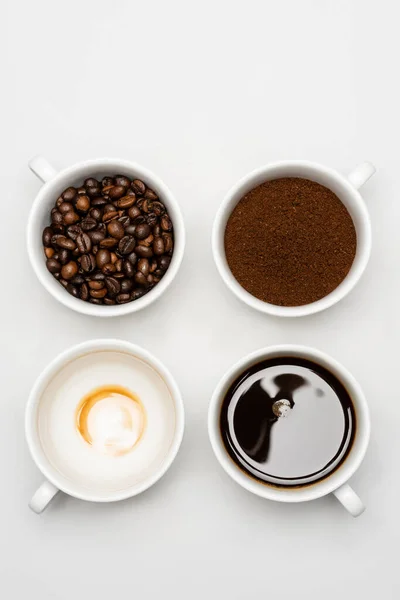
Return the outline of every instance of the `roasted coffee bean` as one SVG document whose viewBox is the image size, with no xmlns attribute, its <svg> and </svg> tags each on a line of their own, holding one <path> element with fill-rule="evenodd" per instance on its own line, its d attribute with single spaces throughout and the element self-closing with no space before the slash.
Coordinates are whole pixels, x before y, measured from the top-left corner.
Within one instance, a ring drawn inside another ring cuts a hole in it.
<svg viewBox="0 0 400 600">
<path fill-rule="evenodd" d="M 118 304 L 120 304 L 125 303 L 130 301 L 130 294 L 128 293 L 123 293 L 125 294 L 121 294 L 117 295 L 116 300 Z"/>
<path fill-rule="evenodd" d="M 112 248 L 116 246 L 118 242 L 118 240 L 114 238 L 110 237 L 108 237 L 99 242 L 101 243 L 99 244 L 101 248 Z"/>
<path fill-rule="evenodd" d="M 74 210 L 74 208 L 72 204 L 68 202 L 63 202 L 59 205 L 58 209 L 62 214 L 66 214 L 66 213 Z"/>
<path fill-rule="evenodd" d="M 140 209 L 136 206 L 132 206 L 129 210 L 128 212 L 128 216 L 133 220 L 140 216 L 141 214 L 141 213 Z"/>
<path fill-rule="evenodd" d="M 105 283 L 102 281 L 93 280 L 88 283 L 90 289 L 95 290 L 99 290 L 103 288 L 104 288 Z"/>
<path fill-rule="evenodd" d="M 77 194 L 79 195 L 86 194 L 86 188 L 83 186 L 79 186 L 81 187 L 77 188 Z"/>
<path fill-rule="evenodd" d="M 125 227 L 129 225 L 130 225 L 130 220 L 129 216 L 125 215 L 122 216 L 118 218 L 118 222 L 119 222 Z"/>
<path fill-rule="evenodd" d="M 73 296 L 75 297 L 79 297 L 79 288 L 76 286 L 70 283 L 69 282 L 66 288 L 69 293 Z"/>
<path fill-rule="evenodd" d="M 133 196 L 123 196 L 123 197 L 117 200 L 116 202 L 116 206 L 121 209 L 126 209 L 131 207 L 134 203 L 137 197 Z"/>
<path fill-rule="evenodd" d="M 111 275 L 116 271 L 116 267 L 111 262 L 106 264 L 105 264 L 102 269 L 102 272 L 106 275 Z"/>
<path fill-rule="evenodd" d="M 121 284 L 121 293 L 126 293 L 130 292 L 133 288 L 133 283 L 132 279 L 122 279 Z"/>
<path fill-rule="evenodd" d="M 52 273 L 55 273 L 60 272 L 61 268 L 61 263 L 57 260 L 53 258 L 49 258 L 46 262 L 47 269 Z"/>
<path fill-rule="evenodd" d="M 47 258 L 52 258 L 55 253 L 54 249 L 50 247 L 45 247 L 45 254 Z"/>
<path fill-rule="evenodd" d="M 159 201 L 155 201 L 154 203 L 153 201 L 153 210 L 156 216 L 158 217 L 164 215 L 166 211 L 165 207 L 163 203 Z"/>
<path fill-rule="evenodd" d="M 91 289 L 90 292 L 90 296 L 93 298 L 99 299 L 104 297 L 107 293 L 107 289 L 104 287 L 101 289 Z"/>
<path fill-rule="evenodd" d="M 151 227 L 154 227 L 158 222 L 158 218 L 154 212 L 152 212 L 147 215 L 146 220 L 147 224 Z"/>
<path fill-rule="evenodd" d="M 164 244 L 162 237 L 156 237 L 153 243 L 153 251 L 155 255 L 161 255 L 163 254 L 165 249 Z"/>
<path fill-rule="evenodd" d="M 117 279 L 123 279 L 125 276 L 126 275 L 122 272 L 116 272 L 112 275 Z"/>
<path fill-rule="evenodd" d="M 78 248 L 75 248 L 73 252 L 72 253 L 73 257 L 77 258 L 78 257 L 79 257 L 81 253 L 80 252 Z"/>
<path fill-rule="evenodd" d="M 147 214 L 153 211 L 153 204 L 151 200 L 145 199 L 144 200 L 141 207 L 143 211 Z"/>
<path fill-rule="evenodd" d="M 136 228 L 136 232 L 135 236 L 138 240 L 142 240 L 146 238 L 150 233 L 151 230 L 149 225 L 147 224 L 138 224 Z"/>
<path fill-rule="evenodd" d="M 117 272 L 121 272 L 123 269 L 123 261 L 122 259 L 118 259 L 115 264 L 115 265 Z"/>
<path fill-rule="evenodd" d="M 163 233 L 162 236 L 162 238 L 164 242 L 164 249 L 165 253 L 171 253 L 173 248 L 173 239 L 171 234 Z"/>
<path fill-rule="evenodd" d="M 154 236 L 151 234 L 150 235 L 145 238 L 145 239 L 140 241 L 140 245 L 143 246 L 152 246 L 154 240 Z"/>
<path fill-rule="evenodd" d="M 157 260 L 154 258 L 150 260 L 149 266 L 150 264 L 149 269 L 150 273 L 152 273 L 157 269 L 158 265 Z"/>
<path fill-rule="evenodd" d="M 66 264 L 69 260 L 70 258 L 70 254 L 68 250 L 66 249 L 60 249 L 58 253 L 58 260 L 60 261 L 62 265 Z"/>
<path fill-rule="evenodd" d="M 135 274 L 134 278 L 137 284 L 146 287 L 148 284 L 147 280 L 144 274 L 139 271 Z"/>
<path fill-rule="evenodd" d="M 171 259 L 169 256 L 165 256 L 165 255 L 160 257 L 158 263 L 161 270 L 162 268 L 162 271 L 166 271 L 168 268 L 171 261 Z"/>
<path fill-rule="evenodd" d="M 111 258 L 111 263 L 114 264 L 116 263 L 118 259 L 117 255 L 113 252 L 110 252 Z"/>
<path fill-rule="evenodd" d="M 102 248 L 97 252 L 96 257 L 96 263 L 99 269 L 101 269 L 107 264 L 111 261 L 111 257 L 110 253 L 108 249 Z"/>
<path fill-rule="evenodd" d="M 103 300 L 98 298 L 91 298 L 90 297 L 89 302 L 96 305 L 101 305 L 103 304 Z"/>
<path fill-rule="evenodd" d="M 154 278 L 153 274 L 148 274 L 147 277 L 147 281 L 149 284 L 153 284 L 155 278 Z"/>
<path fill-rule="evenodd" d="M 84 271 L 86 272 L 90 272 L 94 270 L 96 266 L 96 264 L 95 257 L 91 254 L 87 254 L 83 255 L 80 261 L 81 266 Z"/>
<path fill-rule="evenodd" d="M 110 236 L 119 240 L 123 237 L 125 233 L 123 224 L 118 221 L 114 220 L 107 225 L 107 230 Z"/>
<path fill-rule="evenodd" d="M 77 210 L 83 212 L 87 212 L 89 209 L 91 205 L 89 197 L 86 195 L 79 195 L 75 203 L 75 206 Z"/>
<path fill-rule="evenodd" d="M 80 220 L 80 218 L 76 212 L 74 211 L 70 211 L 66 213 L 65 213 L 63 217 L 63 221 L 66 226 L 74 224 Z"/>
<path fill-rule="evenodd" d="M 115 178 L 115 184 L 118 186 L 122 186 L 126 188 L 127 188 L 130 186 L 131 180 L 127 177 L 123 175 L 116 175 Z"/>
<path fill-rule="evenodd" d="M 81 227 L 78 225 L 72 225 L 68 227 L 66 231 L 67 235 L 73 240 L 76 241 L 76 239 L 78 236 L 82 231 Z"/>
<path fill-rule="evenodd" d="M 63 224 L 63 215 L 57 210 L 51 215 L 52 224 L 56 226 L 62 226 Z"/>
<path fill-rule="evenodd" d="M 66 288 L 68 285 L 70 283 L 66 280 L 60 277 L 59 280 L 59 281 L 64 288 Z"/>
<path fill-rule="evenodd" d="M 162 227 L 158 224 L 154 226 L 152 230 L 154 237 L 158 237 L 160 236 L 162 232 L 161 228 Z"/>
<path fill-rule="evenodd" d="M 98 180 L 94 178 L 90 177 L 92 178 L 88 178 L 84 181 L 84 185 L 87 189 L 87 187 L 97 187 L 99 184 Z"/>
<path fill-rule="evenodd" d="M 135 265 L 138 259 L 136 254 L 134 253 L 136 252 L 132 252 L 125 258 L 133 265 Z"/>
<path fill-rule="evenodd" d="M 107 223 L 117 218 L 118 216 L 118 212 L 116 211 L 111 211 L 103 214 L 102 221 L 105 223 Z"/>
<path fill-rule="evenodd" d="M 102 242 L 103 241 L 105 237 L 105 233 L 99 229 L 89 231 L 88 234 L 93 244 L 98 244 Z"/>
<path fill-rule="evenodd" d="M 89 231 L 94 229 L 97 227 L 98 223 L 94 218 L 88 216 L 81 221 L 81 227 L 83 231 Z"/>
<path fill-rule="evenodd" d="M 160 224 L 162 229 L 167 232 L 170 232 L 172 229 L 172 223 L 170 219 L 167 215 L 163 215 L 161 218 Z"/>
<path fill-rule="evenodd" d="M 102 272 L 98 272 L 92 273 L 86 277 L 87 281 L 103 281 L 105 280 L 105 276 Z"/>
<path fill-rule="evenodd" d="M 107 201 L 104 197 L 100 196 L 97 196 L 93 198 L 92 197 L 91 204 L 94 207 L 100 207 L 104 206 L 107 202 Z"/>
<path fill-rule="evenodd" d="M 156 277 L 161 279 L 165 272 L 164 270 L 163 272 L 163 270 L 159 268 L 154 271 L 154 274 Z"/>
<path fill-rule="evenodd" d="M 79 275 L 74 276 L 70 281 L 72 284 L 76 285 L 80 285 L 86 282 L 83 276 L 78 274 Z"/>
<path fill-rule="evenodd" d="M 80 252 L 80 253 L 84 254 L 89 253 L 92 247 L 92 243 L 91 239 L 87 233 L 82 233 L 77 237 L 76 242 L 77 246 Z"/>
<path fill-rule="evenodd" d="M 77 190 L 73 187 L 69 187 L 63 192 L 62 197 L 64 201 L 69 202 L 73 201 L 77 194 Z"/>
<path fill-rule="evenodd" d="M 128 235 L 134 236 L 136 232 L 136 225 L 132 224 L 130 224 L 125 227 L 125 233 Z"/>
<path fill-rule="evenodd" d="M 121 185 L 114 185 L 109 191 L 109 198 L 113 200 L 119 199 L 125 195 L 126 187 L 125 187 Z"/>
<path fill-rule="evenodd" d="M 153 256 L 153 253 L 152 248 L 146 246 L 140 245 L 139 245 L 134 248 L 135 252 L 138 256 L 146 258 L 149 258 Z"/>
<path fill-rule="evenodd" d="M 109 187 L 114 185 L 115 183 L 113 178 L 109 176 L 107 176 L 103 178 L 101 183 L 102 183 L 103 188 L 105 187 Z"/>
<path fill-rule="evenodd" d="M 85 301 L 88 300 L 89 296 L 89 289 L 87 284 L 85 283 L 83 283 L 80 288 L 80 298 Z"/>
<path fill-rule="evenodd" d="M 113 212 L 117 211 L 116 210 L 116 206 L 115 205 L 108 202 L 107 203 L 104 207 L 104 213 Z"/>
<path fill-rule="evenodd" d="M 146 258 L 142 258 L 138 261 L 137 266 L 137 270 L 146 276 L 149 274 L 149 260 Z"/>
<path fill-rule="evenodd" d="M 130 254 L 133 250 L 135 246 L 135 238 L 134 238 L 130 236 L 124 236 L 119 242 L 118 248 L 119 252 L 123 255 Z"/>
<path fill-rule="evenodd" d="M 53 234 L 53 232 L 51 228 L 49 227 L 45 227 L 42 234 L 42 241 L 44 246 L 46 247 L 50 247 Z"/>
<path fill-rule="evenodd" d="M 131 187 L 135 193 L 136 194 L 141 196 L 145 193 L 146 189 L 144 182 L 138 179 L 136 179 L 131 183 Z"/>
<path fill-rule="evenodd" d="M 138 299 L 147 293 L 147 289 L 146 291 L 144 288 L 140 288 L 135 290 L 131 293 L 131 298 L 132 300 L 136 300 Z"/>
<path fill-rule="evenodd" d="M 64 238 L 65 236 L 63 234 L 57 233 L 53 235 L 51 241 L 52 246 L 56 246 L 57 249 L 58 247 L 57 242 L 59 238 Z"/>
<path fill-rule="evenodd" d="M 74 261 L 70 261 L 62 267 L 61 271 L 61 275 L 64 279 L 69 280 L 77 274 L 78 270 L 78 266 L 76 262 Z"/>
<path fill-rule="evenodd" d="M 89 212 L 89 216 L 97 221 L 100 221 L 102 217 L 103 213 L 103 212 L 102 208 L 96 207 L 92 207 Z"/>
<path fill-rule="evenodd" d="M 115 300 L 106 296 L 107 297 L 104 297 L 103 301 L 105 305 L 114 305 L 116 304 Z"/>
<path fill-rule="evenodd" d="M 127 260 L 126 260 L 124 261 L 123 262 L 123 270 L 126 276 L 130 278 L 132 278 L 133 277 L 135 273 L 135 269 L 133 265 Z"/>
<path fill-rule="evenodd" d="M 72 239 L 65 237 L 59 237 L 57 241 L 57 245 L 62 248 L 72 251 L 76 248 L 76 244 Z"/>
<path fill-rule="evenodd" d="M 158 198 L 157 194 L 151 189 L 149 188 L 147 188 L 144 195 L 146 199 L 153 201 L 157 200 Z"/>
<path fill-rule="evenodd" d="M 113 296 L 117 295 L 120 291 L 120 284 L 118 280 L 116 278 L 112 277 L 107 277 L 105 280 L 105 284 L 109 294 Z"/>
</svg>

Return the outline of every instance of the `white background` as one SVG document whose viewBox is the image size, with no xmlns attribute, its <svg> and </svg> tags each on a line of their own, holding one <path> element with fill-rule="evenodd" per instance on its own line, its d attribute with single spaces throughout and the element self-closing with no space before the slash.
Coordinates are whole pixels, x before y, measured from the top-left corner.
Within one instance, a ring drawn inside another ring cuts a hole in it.
<svg viewBox="0 0 400 600">
<path fill-rule="evenodd" d="M 74 600 L 130 598 L 178 600 L 268 598 L 279 599 L 398 598 L 400 416 L 398 346 L 400 329 L 398 309 L 400 251 L 399 152 L 399 9 L 396 0 L 266 0 L 241 2 L 230 0 L 141 0 L 9 0 L 1 7 L 1 256 L 1 376 L 0 469 L 1 476 L 0 597 L 6 599 Z M 60 495 L 40 517 L 30 512 L 26 503 L 43 478 L 32 461 L 24 440 L 23 421 L 25 401 L 36 376 L 55 355 L 71 345 L 95 337 L 121 337 L 146 347 L 168 365 L 182 389 L 187 415 L 186 433 L 179 457 L 161 482 L 138 498 L 113 505 L 93 505 Z M 262 346 L 292 342 L 318 347 L 342 362 L 361 383 L 370 405 L 373 429 L 368 455 L 352 482 L 369 508 L 362 517 L 354 521 L 333 497 L 300 505 L 278 505 L 251 495 L 228 478 L 213 458 L 206 430 L 207 405 L 215 384 L 235 360 Z M 78 315 L 60 305 L 40 286 L 28 263 L 25 246 L 25 226 L 30 205 L 41 184 L 27 169 L 28 160 L 39 152 L 60 168 L 90 157 L 115 156 L 134 160 L 155 171 L 174 192 L 184 214 L 188 240 L 184 262 L 174 285 L 160 301 L 143 312 L 115 320 L 101 320 Z M 215 270 L 210 249 L 210 233 L 214 214 L 228 188 L 249 171 L 270 161 L 288 158 L 316 160 L 346 173 L 365 158 L 375 163 L 378 172 L 362 190 L 372 218 L 373 254 L 365 275 L 349 297 L 323 314 L 296 320 L 277 320 L 250 310 L 228 292 Z"/>
</svg>

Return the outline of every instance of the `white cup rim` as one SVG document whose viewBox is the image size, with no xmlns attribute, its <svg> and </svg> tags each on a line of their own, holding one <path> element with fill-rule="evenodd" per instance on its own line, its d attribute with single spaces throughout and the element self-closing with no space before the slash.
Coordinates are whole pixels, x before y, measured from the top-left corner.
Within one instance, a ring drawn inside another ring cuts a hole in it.
<svg viewBox="0 0 400 600">
<path fill-rule="evenodd" d="M 70 347 L 55 357 L 44 369 L 37 378 L 31 390 L 25 409 L 25 434 L 29 450 L 36 465 L 46 479 L 63 492 L 78 499 L 95 502 L 110 502 L 122 500 L 138 495 L 152 486 L 165 474 L 172 464 L 179 450 L 183 438 L 184 428 L 184 407 L 182 397 L 178 385 L 170 372 L 161 361 L 148 351 L 139 346 L 123 340 L 106 338 L 90 340 Z M 111 491 L 107 495 L 103 492 L 100 496 L 90 490 L 82 491 L 78 486 L 74 487 L 73 483 L 69 486 L 62 477 L 58 477 L 56 470 L 52 467 L 43 452 L 37 439 L 36 409 L 42 393 L 55 374 L 68 362 L 82 355 L 103 350 L 113 350 L 128 353 L 144 361 L 156 370 L 164 380 L 174 401 L 176 421 L 174 438 L 170 448 L 164 460 L 157 470 L 149 477 L 139 484 L 119 490 Z"/>
<path fill-rule="evenodd" d="M 217 269 L 228 288 L 242 301 L 253 308 L 263 313 L 275 316 L 286 317 L 298 317 L 310 315 L 324 310 L 334 305 L 346 296 L 354 287 L 362 275 L 368 263 L 371 251 L 371 228 L 370 217 L 361 195 L 348 179 L 336 170 L 312 161 L 298 160 L 284 160 L 270 163 L 255 169 L 243 177 L 231 187 L 222 202 L 215 216 L 212 232 L 212 252 Z M 362 228 L 363 238 L 363 247 L 360 253 L 359 259 L 339 286 L 329 294 L 317 301 L 305 305 L 289 307 L 270 304 L 255 297 L 243 288 L 234 277 L 227 263 L 224 250 L 224 237 L 226 222 L 234 207 L 240 199 L 238 195 L 251 189 L 251 184 L 258 185 L 257 180 L 263 175 L 267 181 L 268 175 L 283 168 L 311 170 L 323 174 L 331 180 L 339 183 L 349 193 L 356 205 L 361 218 L 358 230 Z"/>
<path fill-rule="evenodd" d="M 116 317 L 136 312 L 150 305 L 162 295 L 170 285 L 178 273 L 184 255 L 185 241 L 185 229 L 184 222 L 179 205 L 171 191 L 159 177 L 148 169 L 134 162 L 118 158 L 97 158 L 79 162 L 61 170 L 49 181 L 43 184 L 33 202 L 28 219 L 26 237 L 29 260 L 36 275 L 43 286 L 54 298 L 70 309 L 85 315 L 101 317 Z M 73 297 L 49 274 L 46 268 L 44 255 L 40 257 L 34 249 L 39 235 L 40 240 L 43 232 L 38 230 L 37 217 L 43 202 L 47 202 L 54 189 L 63 180 L 68 187 L 68 180 L 82 173 L 82 177 L 89 176 L 90 171 L 97 169 L 115 169 L 115 172 L 129 172 L 144 180 L 149 186 L 153 187 L 158 191 L 162 201 L 167 205 L 174 226 L 175 240 L 174 249 L 169 267 L 161 281 L 143 297 L 125 304 L 109 306 L 98 306 Z"/>
<path fill-rule="evenodd" d="M 319 350 L 306 346 L 286 344 L 262 348 L 243 357 L 228 370 L 216 386 L 210 402 L 208 413 L 208 430 L 210 442 L 216 457 L 221 466 L 230 477 L 243 488 L 263 498 L 280 502 L 293 503 L 308 501 L 322 497 L 333 492 L 348 481 L 360 466 L 367 450 L 370 437 L 370 422 L 369 409 L 361 387 L 349 371 L 342 365 L 330 356 Z M 356 412 L 356 435 L 350 452 L 343 463 L 326 478 L 304 487 L 294 488 L 276 487 L 259 481 L 248 475 L 235 464 L 226 451 L 220 431 L 219 422 L 222 401 L 228 388 L 236 378 L 249 366 L 265 359 L 286 355 L 306 358 L 324 366 L 338 376 L 350 393 Z"/>
</svg>

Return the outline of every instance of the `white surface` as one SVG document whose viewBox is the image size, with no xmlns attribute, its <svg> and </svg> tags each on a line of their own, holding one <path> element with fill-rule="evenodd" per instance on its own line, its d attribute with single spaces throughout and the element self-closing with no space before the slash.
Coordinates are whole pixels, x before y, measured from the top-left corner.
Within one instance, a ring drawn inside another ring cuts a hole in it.
<svg viewBox="0 0 400 600">
<path fill-rule="evenodd" d="M 400 329 L 398 311 L 400 291 L 399 110 L 398 57 L 400 49 L 398 3 L 390 0 L 262 0 L 249 2 L 162 0 L 10 1 L 2 4 L 2 100 L 1 187 L 2 191 L 1 368 L 0 471 L 2 476 L 0 556 L 0 596 L 12 600 L 106 600 L 126 597 L 183 600 L 262 598 L 309 600 L 349 598 L 396 600 L 400 593 L 397 556 L 400 539 L 399 491 L 400 421 L 398 348 Z M 24 441 L 24 405 L 36 376 L 55 354 L 75 343 L 100 336 L 123 337 L 152 351 L 170 368 L 182 390 L 186 408 L 186 433 L 181 450 L 169 473 L 148 492 L 119 504 L 96 505 L 59 495 L 39 518 L 26 504 L 42 480 Z M 254 496 L 233 483 L 216 462 L 207 437 L 207 405 L 215 385 L 230 365 L 251 350 L 274 343 L 303 343 L 321 348 L 344 364 L 360 382 L 371 408 L 372 437 L 365 461 L 351 482 L 367 506 L 365 514 L 354 521 L 332 497 L 300 505 L 280 505 Z M 78 315 L 58 304 L 38 283 L 25 252 L 25 229 L 28 209 L 41 184 L 27 168 L 28 159 L 41 152 L 58 168 L 95 156 L 122 156 L 151 168 L 167 183 L 182 206 L 187 230 L 186 256 L 175 282 L 163 298 L 144 311 L 112 321 Z M 373 246 L 370 264 L 356 289 L 343 302 L 316 316 L 293 320 L 277 320 L 245 307 L 227 289 L 214 268 L 210 245 L 211 225 L 221 199 L 236 180 L 264 162 L 289 158 L 314 160 L 348 173 L 365 158 L 377 166 L 377 173 L 362 190 L 372 219 Z"/>
</svg>

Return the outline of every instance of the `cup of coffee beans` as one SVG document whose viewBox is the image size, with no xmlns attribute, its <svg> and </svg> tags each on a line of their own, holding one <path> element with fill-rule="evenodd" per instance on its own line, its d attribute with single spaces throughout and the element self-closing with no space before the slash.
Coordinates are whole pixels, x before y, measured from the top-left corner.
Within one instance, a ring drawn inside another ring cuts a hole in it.
<svg viewBox="0 0 400 600">
<path fill-rule="evenodd" d="M 237 297 L 259 311 L 277 316 L 303 316 L 321 311 L 331 306 L 346 296 L 359 280 L 369 260 L 371 244 L 371 228 L 369 216 L 363 200 L 358 190 L 376 171 L 370 163 L 362 163 L 346 177 L 334 170 L 311 162 L 301 161 L 284 161 L 263 167 L 247 175 L 232 188 L 221 205 L 214 222 L 212 238 L 213 253 L 217 268 L 226 284 Z"/>
<path fill-rule="evenodd" d="M 153 174 L 138 165 L 118 159 L 102 159 L 83 162 L 57 173 L 43 157 L 37 157 L 30 162 L 30 169 L 45 183 L 35 200 L 29 217 L 27 234 L 28 252 L 33 267 L 40 281 L 52 295 L 65 305 L 81 313 L 98 316 L 116 316 L 134 312 L 148 305 L 161 295 L 172 281 L 178 271 L 183 255 L 185 234 L 181 212 L 169 189 Z"/>
</svg>

